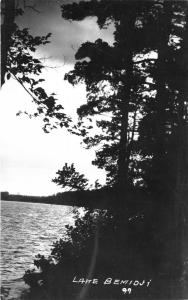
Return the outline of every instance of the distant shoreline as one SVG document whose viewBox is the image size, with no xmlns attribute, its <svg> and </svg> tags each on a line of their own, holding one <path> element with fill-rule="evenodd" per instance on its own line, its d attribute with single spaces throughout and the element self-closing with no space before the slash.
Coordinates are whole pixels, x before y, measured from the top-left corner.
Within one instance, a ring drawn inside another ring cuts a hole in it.
<svg viewBox="0 0 188 300">
<path fill-rule="evenodd" d="M 51 204 L 60 205 L 75 206 L 79 207 L 98 208 L 103 209 L 101 208 L 106 208 L 109 204 L 109 195 L 107 195 L 106 191 L 97 190 L 93 190 L 91 191 L 71 191 L 67 192 L 59 193 L 55 195 L 45 196 L 36 196 L 22 195 L 10 194 L 7 192 L 1 192 L 1 200 L 8 201 L 27 202 L 32 203 L 36 203 Z"/>
<path fill-rule="evenodd" d="M 59 193 L 55 195 L 45 196 L 36 196 L 22 195 L 10 194 L 7 192 L 1 192 L 1 199 L 7 201 L 27 202 L 32 203 L 39 203 L 60 205 L 75 206 L 80 207 L 84 207 L 92 209 L 112 209 L 118 206 L 118 202 L 123 195 L 118 194 L 117 191 L 111 189 L 105 188 L 96 190 L 78 191 L 71 191 Z M 142 191 L 140 190 L 136 192 L 129 192 L 124 199 L 128 206 L 132 206 L 133 210 L 138 209 L 138 207 L 143 206 L 147 207 L 151 205 L 152 201 L 151 197 L 150 197 Z"/>
<path fill-rule="evenodd" d="M 20 200 L 16 199 L 18 200 L 13 200 L 1 199 L 1 201 L 12 202 L 16 202 L 29 203 L 40 204 L 55 205 L 62 205 L 75 207 L 74 206 L 76 207 L 76 205 L 73 205 L 69 203 L 68 204 L 60 203 L 50 203 L 42 201 L 25 201 L 18 199 Z"/>
</svg>

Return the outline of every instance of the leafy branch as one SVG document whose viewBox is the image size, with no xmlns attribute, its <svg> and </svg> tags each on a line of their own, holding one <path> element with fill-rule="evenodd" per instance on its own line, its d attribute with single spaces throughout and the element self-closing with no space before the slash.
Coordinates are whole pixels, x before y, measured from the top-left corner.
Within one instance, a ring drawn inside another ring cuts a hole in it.
<svg viewBox="0 0 188 300">
<path fill-rule="evenodd" d="M 48 95 L 40 84 L 45 80 L 37 77 L 42 74 L 42 71 L 45 67 L 39 59 L 33 57 L 33 52 L 35 52 L 37 47 L 49 43 L 49 37 L 52 35 L 49 33 L 45 36 L 38 36 L 34 37 L 29 34 L 29 30 L 25 27 L 22 31 L 18 27 L 12 36 L 11 45 L 9 48 L 7 62 L 6 70 L 7 74 L 7 79 L 11 79 L 11 76 L 19 82 L 24 89 L 31 97 L 33 101 L 37 106 L 37 111 L 32 114 L 24 113 L 32 117 L 37 117 L 40 115 L 44 116 L 43 120 L 44 124 L 43 130 L 48 133 L 51 129 L 59 127 L 69 127 L 71 120 L 64 112 L 64 108 L 59 104 L 57 104 L 57 100 L 54 93 Z M 19 112 L 18 115 L 19 115 L 23 112 Z"/>
</svg>

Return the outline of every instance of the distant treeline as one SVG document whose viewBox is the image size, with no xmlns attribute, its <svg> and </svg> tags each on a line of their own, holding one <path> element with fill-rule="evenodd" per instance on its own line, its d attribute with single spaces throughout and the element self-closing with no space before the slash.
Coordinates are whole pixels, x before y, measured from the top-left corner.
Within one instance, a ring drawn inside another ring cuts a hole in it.
<svg viewBox="0 0 188 300">
<path fill-rule="evenodd" d="M 7 192 L 1 192 L 1 200 L 12 201 L 26 202 L 41 203 L 61 205 L 65 205 L 83 207 L 94 208 L 105 209 L 112 208 L 118 202 L 121 195 L 117 194 L 119 193 L 113 189 L 107 188 L 97 189 L 99 190 L 77 191 L 70 191 L 48 196 L 40 196 L 20 195 L 10 194 Z M 139 191 L 134 193 L 130 192 L 127 196 L 125 200 L 127 204 L 131 202 L 133 205 L 134 209 L 139 207 L 143 205 L 143 203 L 150 203 L 152 202 L 147 200 L 151 197 L 149 197 L 143 192 Z"/>
<path fill-rule="evenodd" d="M 101 192 L 101 191 L 94 190 L 92 191 L 70 191 L 48 196 L 40 196 L 20 195 L 10 194 L 7 192 L 1 192 L 1 200 L 12 201 L 26 202 L 41 203 L 51 204 L 64 205 L 76 206 L 81 207 L 85 206 L 96 208 L 102 208 L 106 207 L 107 199 L 107 195 L 106 191 Z"/>
</svg>

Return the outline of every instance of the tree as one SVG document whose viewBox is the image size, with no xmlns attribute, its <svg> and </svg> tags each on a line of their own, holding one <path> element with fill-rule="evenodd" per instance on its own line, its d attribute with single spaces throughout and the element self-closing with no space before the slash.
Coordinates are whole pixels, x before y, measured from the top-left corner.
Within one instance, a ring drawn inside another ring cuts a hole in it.
<svg viewBox="0 0 188 300">
<path fill-rule="evenodd" d="M 16 16 L 24 13 L 23 9 L 16 7 L 16 3 L 15 0 L 9 0 L 11 1 L 3 0 L 2 7 L 3 23 L 1 27 L 2 36 L 1 75 L 1 84 L 5 84 L 5 79 L 9 80 L 12 77 L 17 80 L 30 96 L 37 107 L 37 111 L 31 115 L 25 112 L 30 117 L 42 115 L 44 124 L 43 130 L 48 133 L 50 129 L 57 128 L 58 126 L 63 127 L 68 127 L 71 120 L 64 112 L 64 108 L 58 103 L 54 93 L 48 95 L 40 84 L 45 80 L 43 78 L 39 77 L 42 73 L 44 66 L 40 59 L 35 58 L 34 53 L 39 46 L 49 43 L 49 37 L 52 35 L 49 33 L 45 36 L 32 36 L 29 32 L 28 28 L 19 29 L 15 22 Z"/>
<path fill-rule="evenodd" d="M 80 62 L 76 63 L 74 70 L 65 76 L 73 85 L 82 80 L 86 82 L 88 103 L 78 110 L 80 117 L 93 116 L 108 113 L 109 121 L 103 120 L 97 121 L 97 125 L 103 129 L 103 133 L 94 137 L 87 137 L 87 127 L 81 132 L 84 136 L 84 140 L 89 147 L 101 144 L 101 148 L 97 152 L 97 158 L 94 163 L 101 167 L 105 167 L 110 177 L 116 175 L 112 181 L 118 183 L 120 188 L 127 189 L 129 181 L 133 182 L 133 169 L 137 169 L 136 176 L 142 178 L 145 186 L 155 194 L 168 194 L 172 192 L 175 182 L 176 172 L 172 157 L 177 153 L 176 148 L 172 152 L 171 147 L 177 139 L 173 133 L 177 123 L 177 112 L 176 108 L 180 99 L 176 94 L 180 92 L 172 87 L 172 78 L 178 64 L 174 64 L 175 58 L 181 47 L 179 42 L 182 38 L 185 27 L 186 3 L 175 1 L 150 2 L 112 1 L 93 1 L 89 2 L 81 2 L 62 6 L 62 16 L 67 19 L 80 20 L 88 16 L 97 16 L 99 26 L 103 27 L 113 20 L 115 24 L 115 42 L 113 48 L 98 39 L 95 43 L 86 43 L 78 50 L 76 57 Z M 105 85 L 111 88 L 111 94 L 106 94 Z M 151 52 L 155 53 L 155 57 L 147 57 Z M 135 141 L 135 133 L 137 134 L 138 142 Z M 83 61 L 84 57 L 88 60 Z"/>
<path fill-rule="evenodd" d="M 2 4 L 2 12 L 4 9 L 4 18 L 3 23 L 1 26 L 1 44 L 2 42 L 1 49 L 1 85 L 3 85 L 5 81 L 6 68 L 7 60 L 8 53 L 11 42 L 11 37 L 14 31 L 15 27 L 15 22 L 14 24 L 16 13 L 15 4 L 15 0 L 12 0 L 8 1 L 3 1 Z"/>
<path fill-rule="evenodd" d="M 93 247 L 98 255 L 95 270 L 96 274 L 118 274 L 134 276 L 159 279 L 159 283 L 152 287 L 148 295 L 148 288 L 144 297 L 163 297 L 170 298 L 172 294 L 176 293 L 176 298 L 183 294 L 180 282 L 184 280 L 182 272 L 182 265 L 187 259 L 187 254 L 182 255 L 182 236 L 186 237 L 187 232 L 186 197 L 187 181 L 188 177 L 186 172 L 187 166 L 187 88 L 186 84 L 187 76 L 187 27 L 188 23 L 186 3 L 179 1 L 148 1 L 146 6 L 135 1 L 95 1 L 75 3 L 63 7 L 63 16 L 68 19 L 81 20 L 86 16 L 98 16 L 98 25 L 103 26 L 113 20 L 116 26 L 115 41 L 113 47 L 100 40 L 91 43 L 87 42 L 81 46 L 76 55 L 77 62 L 73 71 L 65 76 L 73 84 L 82 81 L 86 82 L 87 94 L 87 104 L 79 108 L 78 113 L 80 117 L 80 133 L 89 147 L 98 146 L 96 164 L 100 167 L 105 167 L 113 184 L 120 183 L 119 188 L 129 177 L 132 181 L 135 176 L 134 168 L 142 180 L 149 196 L 148 204 L 140 202 L 141 192 L 138 192 L 139 204 L 136 214 L 132 217 L 131 208 L 136 207 L 134 200 L 137 189 L 133 188 L 132 203 L 127 201 L 127 216 L 121 204 L 122 214 L 113 211 L 112 216 L 108 215 L 107 222 L 100 221 L 95 236 L 87 230 L 93 227 L 87 218 L 76 227 L 71 229 L 72 245 L 68 242 L 67 249 L 62 241 L 56 244 L 54 253 L 61 262 L 67 254 L 70 261 L 75 258 L 71 272 L 75 272 L 76 262 L 80 262 L 77 249 L 81 250 L 80 254 L 84 256 Z M 87 132 L 92 131 L 91 124 L 92 119 L 96 121 L 103 133 L 89 136 Z M 97 296 L 103 298 L 116 297 L 106 290 L 104 296 L 100 292 Z M 79 265 L 77 269 L 87 274 L 89 262 L 88 266 Z M 174 292 L 171 288 L 172 276 L 176 287 Z M 119 164 L 124 155 L 125 160 L 122 168 Z M 91 289 L 87 296 L 93 296 L 95 292 Z M 87 119 L 88 125 L 82 123 L 83 117 Z M 159 292 L 158 288 L 164 279 L 164 283 Z M 139 32 L 140 42 L 135 38 Z M 124 171 L 127 175 L 120 179 Z M 122 194 L 123 201 L 127 198 Z M 80 244 L 80 238 L 84 239 Z M 60 264 L 61 269 L 65 266 Z M 106 119 L 102 118 L 106 114 Z"/>
<path fill-rule="evenodd" d="M 108 118 L 99 119 L 96 123 L 102 130 L 101 134 L 89 137 L 87 134 L 89 127 L 85 126 L 85 131 L 80 131 L 84 136 L 84 141 L 88 147 L 97 146 L 96 159 L 93 163 L 101 168 L 105 168 L 107 172 L 107 180 L 108 184 L 118 187 L 118 190 L 125 192 L 142 178 L 141 172 L 137 162 L 140 157 L 140 151 L 139 147 L 135 147 L 135 138 L 138 138 L 138 125 L 144 114 L 148 114 L 144 109 L 145 97 L 153 99 L 152 95 L 153 85 L 151 89 L 147 78 L 152 77 L 150 70 L 154 65 L 156 58 L 151 56 L 150 51 L 156 51 L 157 42 L 155 37 L 156 23 L 160 9 L 154 2 L 120 1 L 116 2 L 110 1 L 99 1 L 101 2 L 92 1 L 90 2 L 81 2 L 78 4 L 63 6 L 62 17 L 78 20 L 82 19 L 87 15 L 96 15 L 98 19 L 98 23 L 100 27 L 104 27 L 110 22 L 114 22 L 115 26 L 114 36 L 115 40 L 114 45 L 110 46 L 105 42 L 98 40 L 93 43 L 88 42 L 82 45 L 75 56 L 81 62 L 77 62 L 73 71 L 66 75 L 66 79 L 73 84 L 84 81 L 87 87 L 87 95 L 88 103 L 79 109 L 78 113 L 81 118 L 91 116 L 102 116 L 106 113 Z"/>
<path fill-rule="evenodd" d="M 66 162 L 64 166 L 63 166 L 62 170 L 58 170 L 56 173 L 58 176 L 51 181 L 55 183 L 58 185 L 62 186 L 63 188 L 67 187 L 71 189 L 82 190 L 86 189 L 88 186 L 88 181 L 84 176 L 84 175 L 77 172 L 74 166 L 74 164 L 71 164 L 69 167 L 67 163 Z"/>
<path fill-rule="evenodd" d="M 144 171 L 143 175 L 148 187 L 155 194 L 165 195 L 169 197 L 174 193 L 177 179 L 177 155 L 180 145 L 178 136 L 182 131 L 181 122 L 186 123 L 186 112 L 185 108 L 186 104 L 185 96 L 180 91 L 179 81 L 183 85 L 187 78 L 186 71 L 181 68 L 179 58 L 183 59 L 181 41 L 185 40 L 184 31 L 185 33 L 185 18 L 187 11 L 185 2 L 175 2 L 164 1 L 158 14 L 156 21 L 156 52 L 158 57 L 150 73 L 152 77 L 152 89 L 155 94 L 154 98 L 148 98 L 144 105 L 144 110 L 147 112 L 139 125 L 139 133 L 138 146 L 141 150 L 144 160 L 141 164 Z M 186 70 L 186 59 L 184 59 L 184 65 Z M 183 107 L 180 111 L 178 107 Z M 181 77 L 184 73 L 185 78 Z M 182 104 L 182 96 L 184 100 Z M 178 71 L 178 76 L 176 75 Z M 186 139 L 184 139 L 184 144 Z"/>
<path fill-rule="evenodd" d="M 183 262 L 185 258 L 185 242 L 181 237 L 187 238 L 187 211 L 185 201 L 188 194 L 188 188 L 187 171 L 187 146 L 187 93 L 185 88 L 187 80 L 187 53 L 186 49 L 187 19 L 187 3 L 183 1 L 162 1 L 156 20 L 156 47 L 157 59 L 150 72 L 152 80 L 151 85 L 154 95 L 153 99 L 150 97 L 146 99 L 144 107 L 145 114 L 138 126 L 139 135 L 137 146 L 140 150 L 142 159 L 138 164 L 142 171 L 143 178 L 148 190 L 157 202 L 157 207 L 153 213 L 153 223 L 156 227 L 155 232 L 161 232 L 161 236 L 165 229 L 169 237 L 168 245 L 164 246 L 162 253 L 166 253 L 164 260 L 168 257 L 174 261 L 174 267 L 177 273 L 181 273 L 183 269 Z"/>
</svg>

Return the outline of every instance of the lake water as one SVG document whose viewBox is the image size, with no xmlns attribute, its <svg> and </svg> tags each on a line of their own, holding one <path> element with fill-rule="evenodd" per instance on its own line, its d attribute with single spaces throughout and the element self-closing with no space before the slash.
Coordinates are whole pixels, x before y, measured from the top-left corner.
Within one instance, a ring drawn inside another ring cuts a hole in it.
<svg viewBox="0 0 188 300">
<path fill-rule="evenodd" d="M 73 224 L 73 207 L 47 204 L 42 204 L 18 202 L 1 201 L 1 275 L 2 299 L 19 299 L 22 292 L 29 287 L 23 282 L 22 278 L 26 270 L 31 267 L 33 260 L 38 253 L 48 256 L 52 247 L 53 242 L 65 236 L 65 225 L 69 224 Z"/>
</svg>

